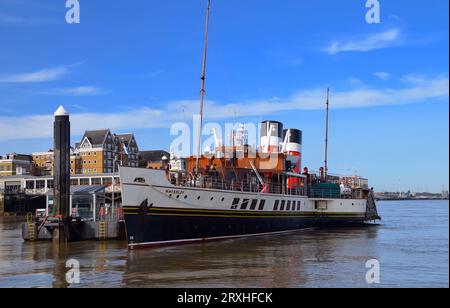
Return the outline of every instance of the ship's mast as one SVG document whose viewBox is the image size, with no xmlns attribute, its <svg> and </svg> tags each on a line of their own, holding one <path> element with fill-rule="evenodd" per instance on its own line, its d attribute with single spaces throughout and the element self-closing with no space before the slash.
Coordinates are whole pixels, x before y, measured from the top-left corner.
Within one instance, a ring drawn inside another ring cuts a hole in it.
<svg viewBox="0 0 450 308">
<path fill-rule="evenodd" d="M 329 102 L 330 96 L 330 88 L 327 88 L 327 93 L 326 112 L 326 129 L 325 148 L 325 156 L 324 167 L 325 179 L 326 179 L 328 172 L 328 147 L 329 127 L 329 106 L 330 100 Z"/>
<path fill-rule="evenodd" d="M 204 49 L 202 67 L 201 83 L 200 100 L 199 124 L 198 136 L 197 153 L 196 163 L 196 167 L 197 173 L 199 170 L 199 160 L 201 156 L 201 142 L 202 130 L 203 114 L 203 110 L 205 91 L 206 68 L 207 58 L 208 39 L 209 21 L 210 12 L 211 4 L 211 0 L 208 0 L 207 6 L 206 19 L 205 37 L 204 42 Z"/>
</svg>

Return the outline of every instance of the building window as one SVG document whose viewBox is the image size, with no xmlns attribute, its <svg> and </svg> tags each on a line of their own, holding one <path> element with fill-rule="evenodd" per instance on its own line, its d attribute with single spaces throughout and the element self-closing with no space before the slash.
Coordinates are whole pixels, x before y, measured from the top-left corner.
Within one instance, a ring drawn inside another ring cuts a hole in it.
<svg viewBox="0 0 450 308">
<path fill-rule="evenodd" d="M 26 189 L 34 189 L 35 185 L 34 187 L 34 181 L 26 181 Z M 0 169 L 1 171 L 1 167 Z"/>
<path fill-rule="evenodd" d="M 36 181 L 36 189 L 44 189 L 45 187 L 45 181 L 41 180 L 37 180 L 39 181 Z"/>
<path fill-rule="evenodd" d="M 231 209 L 237 209 L 238 205 L 240 201 L 240 199 L 238 198 L 234 198 L 232 204 Z"/>
<path fill-rule="evenodd" d="M 102 178 L 103 185 L 112 185 L 112 179 L 108 177 L 104 177 L 106 178 Z"/>
</svg>

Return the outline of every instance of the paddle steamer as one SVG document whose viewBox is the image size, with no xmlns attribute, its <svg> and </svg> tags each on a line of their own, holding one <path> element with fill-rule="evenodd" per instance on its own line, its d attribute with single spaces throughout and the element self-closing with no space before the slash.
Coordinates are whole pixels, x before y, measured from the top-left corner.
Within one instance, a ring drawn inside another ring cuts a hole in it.
<svg viewBox="0 0 450 308">
<path fill-rule="evenodd" d="M 284 129 L 283 124 L 277 121 L 263 121 L 260 126 L 259 145 L 251 146 L 247 144 L 245 129 L 242 125 L 231 133 L 231 145 L 224 146 L 217 135 L 215 149 L 206 155 L 200 151 L 201 139 L 199 135 L 197 155 L 185 158 L 175 157 L 172 153 L 164 170 L 120 167 L 120 177 L 123 203 L 129 247 L 167 245 L 281 233 L 319 226 L 359 224 L 380 219 L 373 194 L 366 179 L 358 176 L 336 176 L 328 173 L 328 158 L 326 154 L 325 163 L 318 174 L 302 167 L 302 131 L 296 128 Z M 206 53 L 210 5 L 208 0 L 201 92 L 199 132 L 202 131 L 203 102 L 205 91 Z M 328 144 L 328 95 L 327 104 L 327 123 L 326 152 Z"/>
</svg>

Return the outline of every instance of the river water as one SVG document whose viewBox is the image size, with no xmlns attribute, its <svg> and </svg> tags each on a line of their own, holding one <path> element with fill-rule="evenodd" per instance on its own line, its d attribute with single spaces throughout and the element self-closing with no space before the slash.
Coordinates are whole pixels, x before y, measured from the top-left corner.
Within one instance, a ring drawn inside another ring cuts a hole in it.
<svg viewBox="0 0 450 308">
<path fill-rule="evenodd" d="M 53 247 L 51 243 L 24 243 L 21 238 L 20 222 L 0 221 L 0 287 L 70 287 L 66 282 L 66 259 L 76 259 L 80 265 L 80 283 L 71 287 L 270 287 L 445 287 L 449 288 L 449 201 L 397 201 L 393 202 L 379 202 L 378 207 L 383 220 L 379 225 L 338 229 L 311 229 L 287 234 L 147 250 L 128 252 L 125 242 L 91 242 L 71 243 L 65 248 Z M 380 267 L 380 283 L 368 285 L 366 281 L 366 262 L 371 259 L 378 259 Z"/>
</svg>

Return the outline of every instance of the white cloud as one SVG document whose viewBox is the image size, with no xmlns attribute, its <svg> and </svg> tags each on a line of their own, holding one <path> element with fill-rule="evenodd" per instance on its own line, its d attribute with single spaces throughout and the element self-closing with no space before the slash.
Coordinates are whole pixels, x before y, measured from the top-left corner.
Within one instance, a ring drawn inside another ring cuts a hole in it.
<svg viewBox="0 0 450 308">
<path fill-rule="evenodd" d="M 390 74 L 386 72 L 377 72 L 373 73 L 374 76 L 383 81 L 386 81 L 390 79 L 391 78 L 391 74 Z"/>
<path fill-rule="evenodd" d="M 400 80 L 405 83 L 419 85 L 424 83 L 425 81 L 426 83 L 427 78 L 426 76 L 419 74 L 407 74 L 409 75 L 404 75 Z"/>
<path fill-rule="evenodd" d="M 359 78 L 354 77 L 350 77 L 348 80 L 349 84 L 355 86 L 360 86 L 364 84 Z"/>
<path fill-rule="evenodd" d="M 407 104 L 425 102 L 436 99 L 449 98 L 449 79 L 447 75 L 433 78 L 405 77 L 406 86 L 402 88 L 392 89 L 355 88 L 347 91 L 332 91 L 331 102 L 331 108 L 358 108 Z M 165 107 L 157 109 L 139 108 L 125 112 L 109 113 L 79 113 L 71 115 L 72 133 L 80 136 L 85 129 L 98 129 L 106 127 L 116 130 L 127 130 L 169 127 L 173 122 L 188 120 L 190 115 L 198 113 L 198 100 L 182 100 L 168 103 Z M 224 104 L 208 101 L 205 107 L 205 120 L 213 120 L 234 119 L 235 117 L 270 116 L 281 113 L 302 110 L 316 110 L 325 108 L 325 89 L 321 88 L 300 91 L 289 97 L 264 100 L 257 100 L 236 102 L 232 104 Z M 34 115 L 36 116 L 12 117 L 0 116 L 0 140 L 23 139 L 46 137 L 52 137 L 52 115 Z"/>
<path fill-rule="evenodd" d="M 112 91 L 108 89 L 98 88 L 99 87 L 85 86 L 79 86 L 81 87 L 63 88 L 58 88 L 52 89 L 42 92 L 44 94 L 60 96 L 92 96 L 105 95 L 111 93 Z"/>
<path fill-rule="evenodd" d="M 401 42 L 401 33 L 399 29 L 392 29 L 387 31 L 368 35 L 367 37 L 359 40 L 339 41 L 332 42 L 326 49 L 325 47 L 325 52 L 330 55 L 333 55 L 344 52 L 365 52 L 373 50 L 391 47 L 399 45 Z"/>
<path fill-rule="evenodd" d="M 83 63 L 84 62 L 81 62 L 70 65 L 44 69 L 38 71 L 32 72 L 20 73 L 16 74 L 0 75 L 0 83 L 35 83 L 53 81 L 58 80 L 64 77 L 70 70 L 70 69 Z"/>
</svg>

